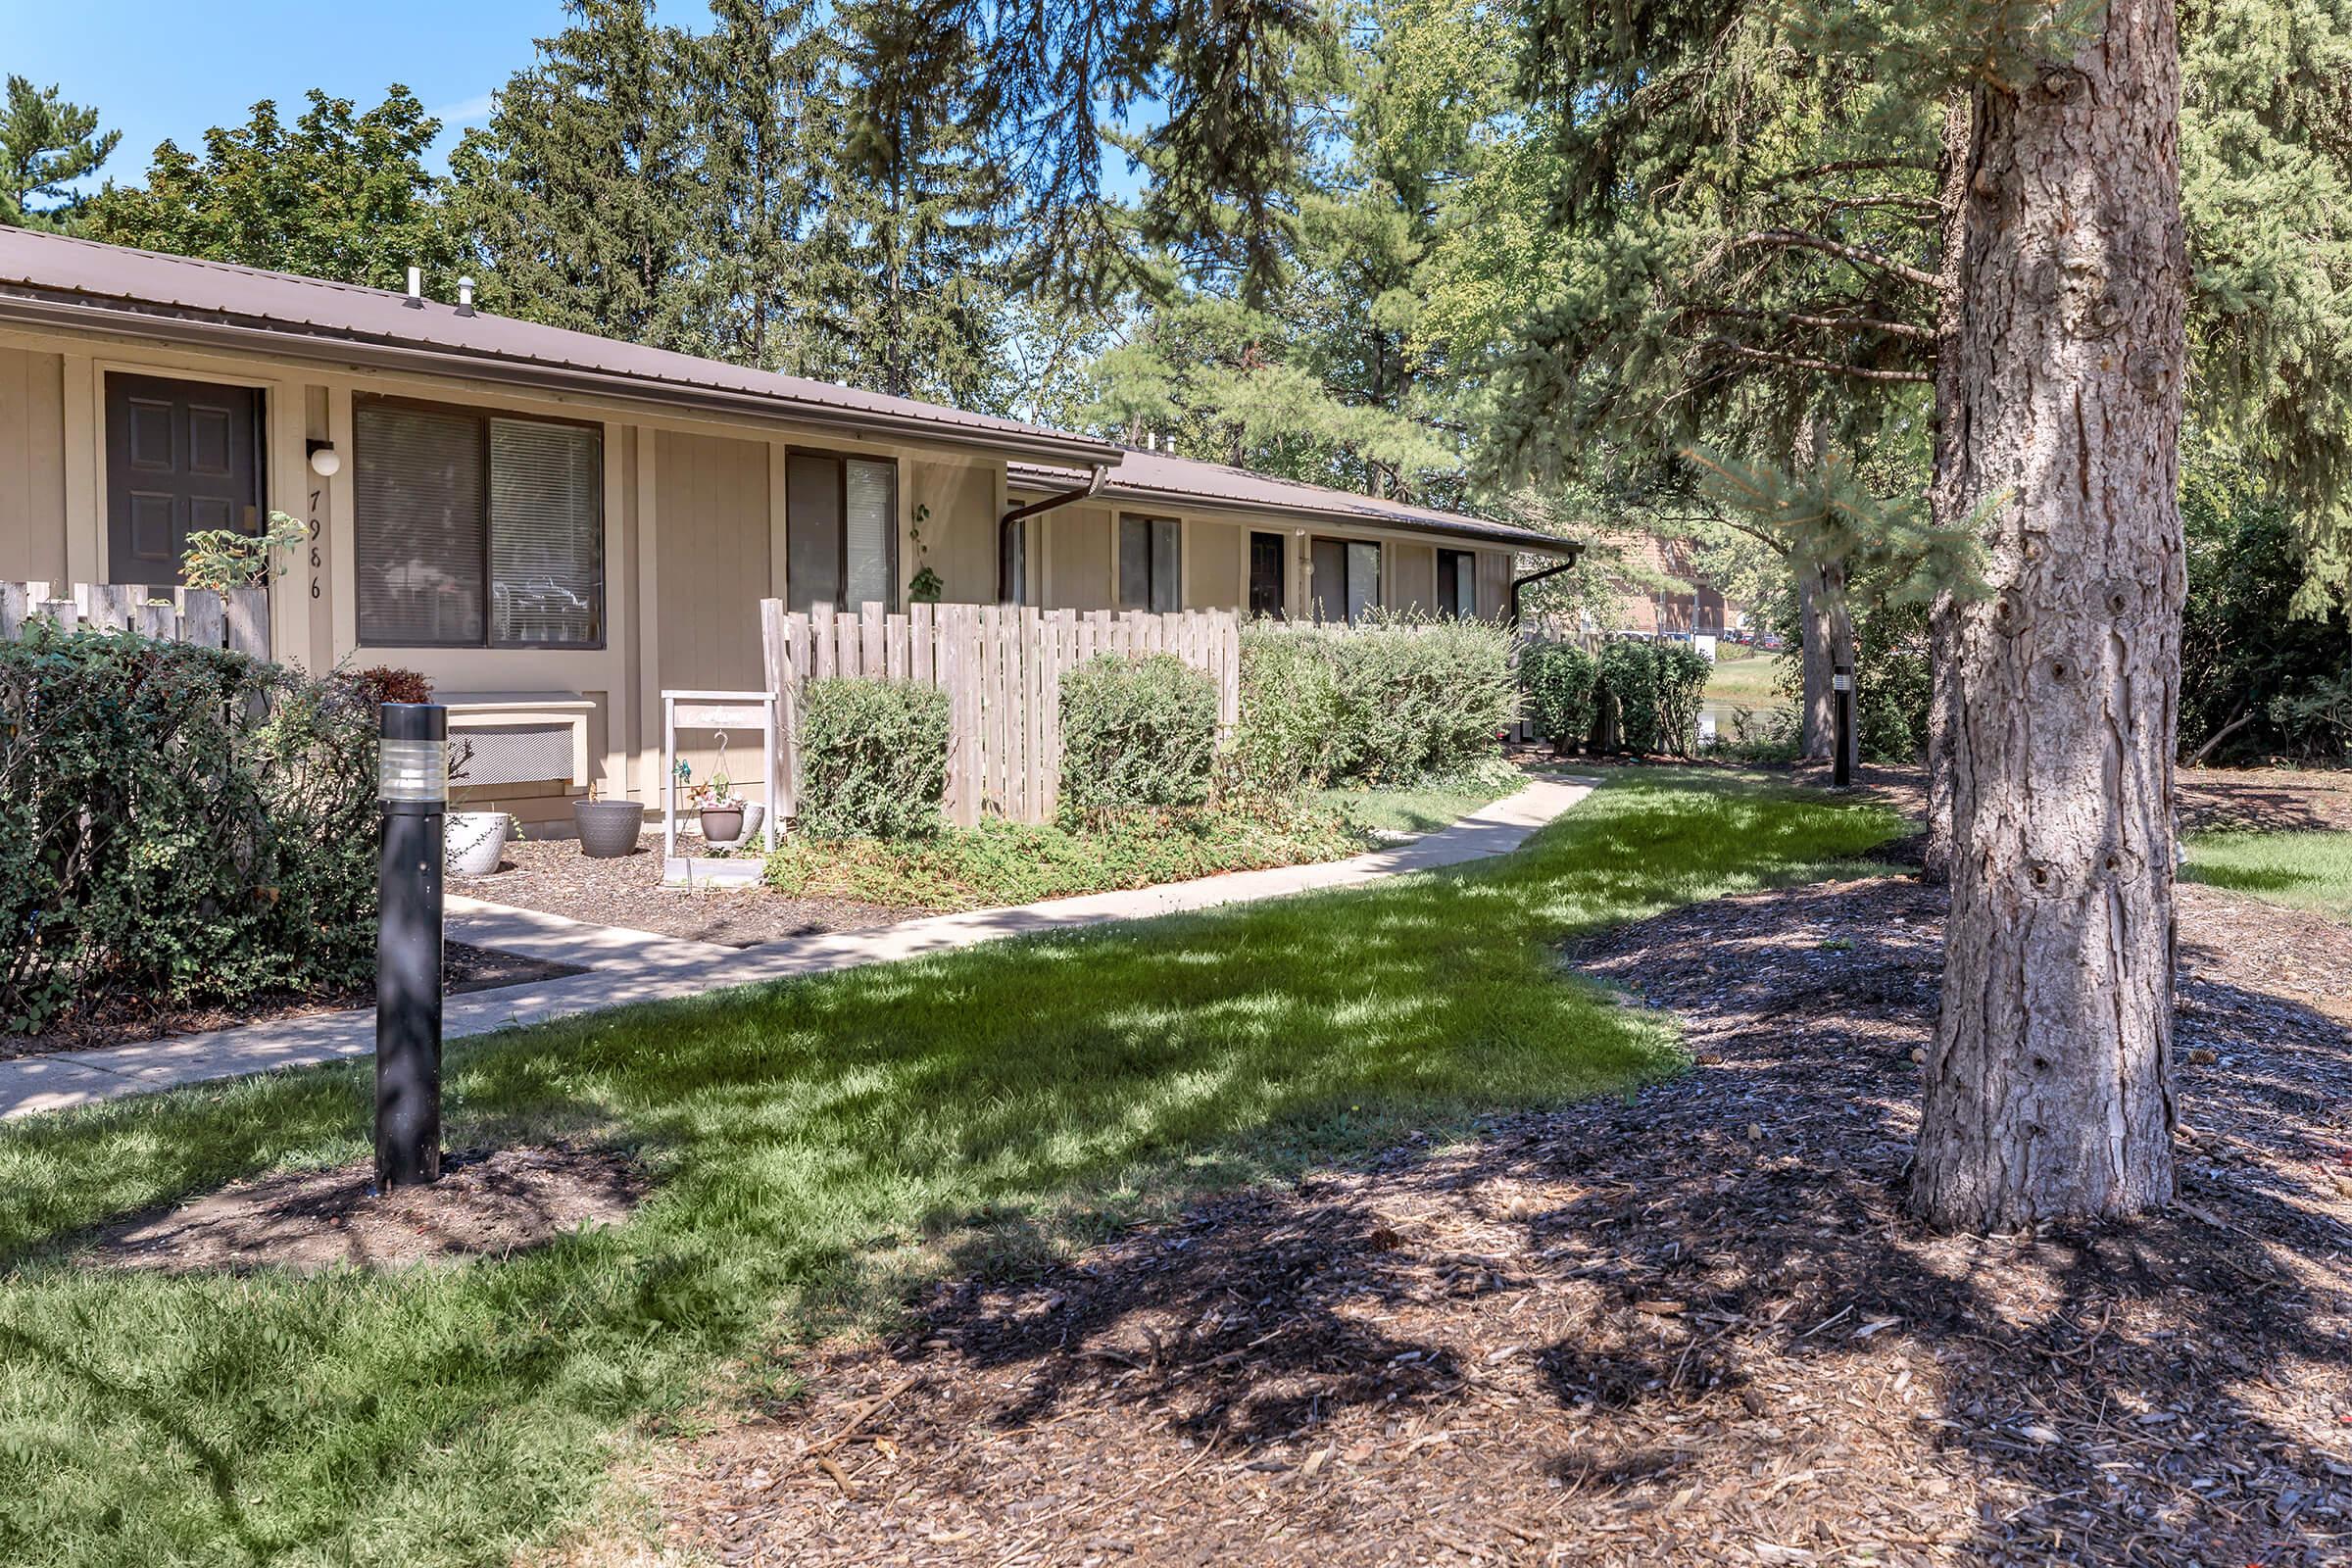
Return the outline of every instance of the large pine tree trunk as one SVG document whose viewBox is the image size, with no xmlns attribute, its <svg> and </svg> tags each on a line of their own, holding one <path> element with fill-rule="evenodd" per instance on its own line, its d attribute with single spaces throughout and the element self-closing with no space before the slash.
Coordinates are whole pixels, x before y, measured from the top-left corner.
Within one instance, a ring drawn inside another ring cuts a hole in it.
<svg viewBox="0 0 2352 1568">
<path fill-rule="evenodd" d="M 1834 657 L 1832 620 L 1829 604 L 1820 591 L 1819 567 L 1799 557 L 1793 562 L 1799 611 L 1800 658 L 1800 747 L 1804 760 L 1827 760 L 1833 756 L 1834 716 L 1832 682 Z"/>
<path fill-rule="evenodd" d="M 2176 486 L 2182 393 L 2186 267 L 2179 194 L 2179 69 L 2173 0 L 2110 0 L 2098 35 L 2068 64 L 2048 64 L 2015 93 L 1981 87 L 1976 108 L 1953 388 L 1960 470 L 1936 495 L 1954 525 L 1989 497 L 1987 597 L 1955 608 L 1951 642 L 1957 723 L 1951 739 L 1952 888 L 1941 1018 L 1929 1069 L 1912 1200 L 1928 1221 L 1945 1228 L 2002 1229 L 2059 1217 L 2123 1215 L 2168 1201 L 2174 1187 L 2170 1076 L 2174 959 L 2172 782 L 2183 557 Z"/>
<path fill-rule="evenodd" d="M 1958 348 L 1961 325 L 1960 261 L 1964 248 L 1975 112 L 1971 93 L 1955 91 L 1947 96 L 1939 156 L 1938 199 L 1942 209 L 1937 258 L 1936 408 L 1933 503 L 1940 518 L 1969 514 L 1958 488 L 1966 482 L 1959 384 L 1963 357 Z M 1953 744 L 1957 732 L 1956 608 L 1952 594 L 1940 593 L 1932 608 L 1929 628 L 1931 692 L 1926 742 L 1928 832 L 1922 867 L 1927 881 L 1948 881 L 1954 837 L 1950 781 Z"/>
</svg>

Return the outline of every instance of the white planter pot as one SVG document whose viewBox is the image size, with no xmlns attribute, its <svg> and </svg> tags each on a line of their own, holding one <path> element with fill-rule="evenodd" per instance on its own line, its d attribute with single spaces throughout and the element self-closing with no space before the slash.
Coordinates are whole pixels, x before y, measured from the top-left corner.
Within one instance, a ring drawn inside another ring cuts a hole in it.
<svg viewBox="0 0 2352 1568">
<path fill-rule="evenodd" d="M 453 876 L 481 876 L 496 872 L 509 835 L 510 817 L 505 811 L 463 811 L 446 813 L 445 822 L 445 870 Z"/>
</svg>

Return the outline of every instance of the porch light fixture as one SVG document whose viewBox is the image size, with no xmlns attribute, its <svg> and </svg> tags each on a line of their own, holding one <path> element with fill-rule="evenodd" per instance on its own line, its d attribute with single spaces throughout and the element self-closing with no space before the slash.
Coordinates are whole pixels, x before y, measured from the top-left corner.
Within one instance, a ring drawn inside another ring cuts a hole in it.
<svg viewBox="0 0 2352 1568">
<path fill-rule="evenodd" d="M 330 478 L 339 472 L 342 466 L 341 456 L 332 443 L 324 440 L 313 439 L 307 443 L 309 466 L 314 473 L 322 478 Z"/>
<path fill-rule="evenodd" d="M 379 795 L 383 817 L 379 877 L 374 1140 L 376 1191 L 432 1183 L 441 1173 L 441 1084 L 444 836 L 448 779 L 447 711 L 441 705 L 385 703 L 379 707 Z"/>
</svg>

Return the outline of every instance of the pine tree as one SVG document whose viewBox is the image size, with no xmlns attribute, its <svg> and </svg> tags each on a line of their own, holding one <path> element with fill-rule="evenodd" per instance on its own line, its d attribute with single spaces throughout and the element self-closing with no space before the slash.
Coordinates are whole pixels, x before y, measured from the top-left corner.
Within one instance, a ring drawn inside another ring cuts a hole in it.
<svg viewBox="0 0 2352 1568">
<path fill-rule="evenodd" d="M 101 129 L 98 110 L 65 102 L 57 85 L 37 90 L 27 78 L 12 74 L 6 78 L 6 104 L 0 111 L 0 225 L 70 228 L 78 217 L 82 201 L 70 193 L 69 186 L 98 171 L 119 143 L 121 132 Z"/>
<path fill-rule="evenodd" d="M 307 110 L 289 128 L 269 100 L 255 105 L 246 124 L 209 129 L 201 159 L 167 141 L 159 146 L 143 186 L 109 185 L 87 205 L 86 227 L 93 237 L 122 244 L 381 287 L 402 287 L 410 264 L 446 277 L 459 255 L 438 210 L 440 183 L 423 162 L 440 125 L 408 88 L 394 84 L 380 105 L 360 115 L 352 101 L 310 90 Z"/>
<path fill-rule="evenodd" d="M 539 42 L 538 60 L 499 90 L 488 125 L 469 131 L 452 161 L 451 219 L 475 260 L 486 309 L 659 346 L 701 351 L 712 348 L 697 310 L 704 240 L 695 229 L 702 208 L 691 123 L 692 44 L 681 32 L 656 24 L 650 0 L 565 0 L 566 29 Z"/>
<path fill-rule="evenodd" d="M 824 178 L 824 215 L 808 241 L 820 325 L 841 377 L 876 390 L 971 407 L 992 407 L 1003 395 L 999 346 L 1012 270 L 1009 174 L 979 137 L 975 92 L 982 65 L 968 37 L 946 27 L 930 6 L 863 0 L 835 8 L 822 134 L 831 145 L 812 150 Z"/>
<path fill-rule="evenodd" d="M 809 157 L 823 131 L 816 88 L 827 48 L 803 0 L 711 0 L 712 27 L 689 47 L 691 119 L 701 192 L 694 237 L 704 249 L 694 268 L 693 332 L 723 360 L 805 374 L 832 374 L 813 345 L 802 270 L 804 238 L 817 205 L 820 175 Z"/>
</svg>

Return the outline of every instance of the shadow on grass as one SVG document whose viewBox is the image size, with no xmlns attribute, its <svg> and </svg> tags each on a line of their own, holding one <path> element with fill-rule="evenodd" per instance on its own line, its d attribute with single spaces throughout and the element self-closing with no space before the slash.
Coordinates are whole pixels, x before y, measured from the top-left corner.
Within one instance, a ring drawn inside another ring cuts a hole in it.
<svg viewBox="0 0 2352 1568">
<path fill-rule="evenodd" d="M 1667 1032 L 1558 974 L 1548 942 L 1695 898 L 1818 873 L 1867 851 L 1894 826 L 1884 814 L 1819 802 L 1645 781 L 1605 792 L 1516 856 L 1365 890 L 1015 943 L 567 1021 L 456 1046 L 447 1064 L 449 1140 L 457 1147 L 558 1137 L 628 1149 L 650 1168 L 658 1191 L 636 1220 L 502 1262 L 383 1274 L 130 1279 L 83 1274 L 61 1250 L 87 1226 L 271 1166 L 334 1165 L 363 1153 L 365 1072 L 350 1068 L 285 1074 L 18 1124 L 0 1133 L 0 1258 L 12 1259 L 0 1321 L 0 1544 L 14 1561 L 129 1564 L 238 1552 L 261 1560 L 299 1541 L 426 1564 L 494 1558 L 584 1504 L 612 1432 L 692 1400 L 716 1361 L 760 1338 L 874 1313 L 905 1277 L 935 1269 L 969 1218 L 1037 1227 L 1032 1248 L 1191 1191 L 1357 1153 L 1420 1128 L 1623 1088 L 1675 1071 L 1681 1059 Z"/>
</svg>

